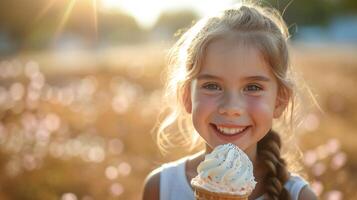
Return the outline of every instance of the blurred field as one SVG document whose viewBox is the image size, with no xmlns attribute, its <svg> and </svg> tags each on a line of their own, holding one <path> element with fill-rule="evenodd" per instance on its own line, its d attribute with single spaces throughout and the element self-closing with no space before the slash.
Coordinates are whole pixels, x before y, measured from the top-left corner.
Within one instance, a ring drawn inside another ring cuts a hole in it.
<svg viewBox="0 0 357 200">
<path fill-rule="evenodd" d="M 165 65 L 164 56 L 168 46 L 164 45 L 153 45 L 130 46 L 91 52 L 82 51 L 33 53 L 27 53 L 11 58 L 1 58 L 0 63 L 0 170 L 0 199 L 14 199 L 18 200 L 41 199 L 81 200 L 100 199 L 140 199 L 144 178 L 150 171 L 164 162 L 176 159 L 185 154 L 181 149 L 164 157 L 160 155 L 150 132 L 154 124 L 160 105 L 160 98 L 162 86 L 161 73 Z M 314 189 L 322 199 L 354 199 L 357 194 L 357 159 L 355 155 L 357 148 L 355 144 L 357 140 L 357 58 L 355 54 L 357 47 L 310 47 L 303 44 L 294 44 L 293 49 L 293 63 L 302 73 L 307 83 L 311 85 L 325 114 L 313 111 L 308 116 L 299 142 L 304 154 L 304 163 Z"/>
</svg>

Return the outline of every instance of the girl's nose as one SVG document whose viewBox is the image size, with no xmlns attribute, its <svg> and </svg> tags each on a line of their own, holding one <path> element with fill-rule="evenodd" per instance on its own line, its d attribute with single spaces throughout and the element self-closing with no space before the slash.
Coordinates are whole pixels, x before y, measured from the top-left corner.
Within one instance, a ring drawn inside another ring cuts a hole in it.
<svg viewBox="0 0 357 200">
<path fill-rule="evenodd" d="M 240 98 L 240 94 L 229 94 L 225 95 L 224 99 L 221 104 L 219 108 L 218 107 L 218 112 L 223 115 L 238 116 L 242 115 L 242 114 L 244 111 L 244 102 L 242 98 Z"/>
</svg>

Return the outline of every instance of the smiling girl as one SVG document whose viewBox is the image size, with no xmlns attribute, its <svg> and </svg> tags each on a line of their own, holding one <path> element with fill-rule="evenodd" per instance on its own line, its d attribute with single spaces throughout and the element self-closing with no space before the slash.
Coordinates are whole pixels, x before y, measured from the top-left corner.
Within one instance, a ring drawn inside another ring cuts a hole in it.
<svg viewBox="0 0 357 200">
<path fill-rule="evenodd" d="M 236 145 L 245 152 L 253 163 L 257 185 L 249 199 L 284 199 L 305 200 L 316 199 L 316 195 L 312 191 L 306 181 L 298 175 L 289 172 L 286 161 L 281 156 L 281 142 L 280 135 L 273 129 L 273 120 L 280 120 L 291 126 L 295 103 L 294 98 L 296 83 L 292 76 L 287 43 L 288 33 L 286 25 L 276 10 L 255 5 L 244 3 L 238 6 L 228 9 L 219 14 L 202 19 L 184 34 L 172 49 L 170 67 L 166 92 L 166 97 L 175 97 L 169 100 L 172 110 L 162 122 L 158 129 L 159 147 L 164 148 L 178 142 L 176 135 L 168 130 L 177 123 L 181 129 L 179 133 L 184 145 L 194 149 L 202 140 L 205 144 L 205 150 L 197 154 L 185 157 L 177 161 L 165 164 L 151 173 L 146 180 L 143 199 L 161 199 L 166 200 L 185 199 L 194 200 L 193 191 L 189 183 L 197 174 L 196 167 L 212 149 L 221 144 L 232 143 Z"/>
</svg>

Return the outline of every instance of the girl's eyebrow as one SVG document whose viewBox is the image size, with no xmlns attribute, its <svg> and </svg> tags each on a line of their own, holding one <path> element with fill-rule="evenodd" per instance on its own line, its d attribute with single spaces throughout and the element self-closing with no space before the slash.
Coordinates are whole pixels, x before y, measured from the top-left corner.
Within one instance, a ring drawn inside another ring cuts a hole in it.
<svg viewBox="0 0 357 200">
<path fill-rule="evenodd" d="M 247 76 L 249 77 L 244 77 L 243 80 L 250 81 L 259 81 L 268 82 L 271 80 L 267 77 L 263 76 Z M 197 76 L 197 80 L 207 79 L 211 79 L 222 80 L 222 78 L 221 77 L 209 74 L 201 74 Z"/>
<path fill-rule="evenodd" d="M 214 79 L 221 80 L 223 79 L 219 77 L 214 75 L 206 74 L 201 74 L 197 76 L 197 80 L 208 79 Z"/>
</svg>

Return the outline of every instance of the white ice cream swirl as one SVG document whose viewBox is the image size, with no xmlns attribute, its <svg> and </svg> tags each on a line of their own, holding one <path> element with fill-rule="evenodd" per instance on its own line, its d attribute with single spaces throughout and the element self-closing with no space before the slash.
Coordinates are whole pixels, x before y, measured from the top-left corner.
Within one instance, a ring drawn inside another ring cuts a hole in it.
<svg viewBox="0 0 357 200">
<path fill-rule="evenodd" d="M 200 163 L 197 168 L 198 176 L 192 179 L 191 184 L 195 185 L 210 191 L 222 193 L 228 193 L 232 194 L 243 195 L 250 194 L 255 187 L 256 183 L 254 179 L 253 171 L 253 167 L 252 163 L 246 154 L 234 144 L 225 144 L 216 147 L 211 153 L 206 155 L 204 161 Z"/>
</svg>

